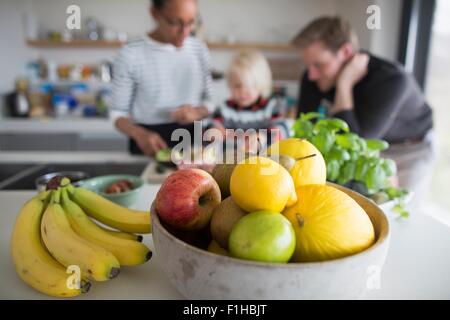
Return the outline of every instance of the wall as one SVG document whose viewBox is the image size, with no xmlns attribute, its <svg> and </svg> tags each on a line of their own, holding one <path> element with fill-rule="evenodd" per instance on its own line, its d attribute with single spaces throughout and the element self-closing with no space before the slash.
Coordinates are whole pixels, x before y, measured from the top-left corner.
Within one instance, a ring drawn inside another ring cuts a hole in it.
<svg viewBox="0 0 450 320">
<path fill-rule="evenodd" d="M 279 0 L 275 1 L 271 0 L 198 0 L 205 27 L 205 38 L 212 40 L 230 40 L 270 42 L 285 42 L 291 39 L 304 25 L 317 16 L 325 14 L 340 14 L 350 19 L 361 39 L 362 47 L 372 50 L 378 54 L 390 58 L 395 58 L 396 54 L 401 4 L 401 0 Z M 94 16 L 102 23 L 116 31 L 125 31 L 132 37 L 141 35 L 152 28 L 152 22 L 148 15 L 149 0 L 135 0 L 131 1 L 115 0 L 1 0 L 0 5 L 0 42 L 1 50 L 0 71 L 0 95 L 12 89 L 14 80 L 19 75 L 28 60 L 41 56 L 56 63 L 87 62 L 93 63 L 106 59 L 113 59 L 116 49 L 37 49 L 28 47 L 24 42 L 25 36 L 23 21 L 23 13 L 32 12 L 40 22 L 42 27 L 47 29 L 64 30 L 66 17 L 65 8 L 70 4 L 78 4 L 81 8 L 83 17 Z M 379 4 L 382 9 L 382 22 L 384 27 L 379 31 L 368 31 L 365 25 L 366 9 L 369 4 Z M 230 59 L 231 51 L 212 51 L 213 66 L 218 69 L 225 69 Z M 221 88 L 223 92 L 223 84 L 218 84 Z M 292 86 L 292 91 L 297 90 Z"/>
</svg>

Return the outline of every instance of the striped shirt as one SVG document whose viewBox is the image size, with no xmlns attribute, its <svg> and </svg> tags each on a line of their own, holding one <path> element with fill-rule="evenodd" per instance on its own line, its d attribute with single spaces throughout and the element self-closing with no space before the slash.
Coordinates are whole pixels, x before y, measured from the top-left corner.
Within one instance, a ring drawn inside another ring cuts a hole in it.
<svg viewBox="0 0 450 320">
<path fill-rule="evenodd" d="M 218 123 L 222 125 L 227 129 L 243 129 L 244 131 L 250 129 L 267 129 L 270 131 L 275 129 L 279 134 L 278 138 L 286 138 L 290 136 L 290 126 L 287 120 L 282 117 L 279 104 L 276 98 L 274 97 L 267 99 L 260 97 L 254 104 L 243 108 L 239 106 L 232 100 L 228 100 L 219 105 L 212 116 L 211 124 Z"/>
<path fill-rule="evenodd" d="M 183 47 L 178 48 L 170 44 L 164 44 L 156 41 L 147 36 L 131 42 L 121 49 L 115 61 L 113 69 L 113 76 L 110 117 L 113 122 L 121 116 L 130 117 L 135 123 L 146 124 L 160 124 L 173 122 L 170 117 L 170 113 L 183 104 L 190 104 L 194 106 L 206 105 L 211 112 L 214 106 L 210 103 L 211 97 L 212 80 L 210 73 L 210 61 L 208 49 L 202 42 L 195 38 L 190 37 L 185 40 Z"/>
</svg>

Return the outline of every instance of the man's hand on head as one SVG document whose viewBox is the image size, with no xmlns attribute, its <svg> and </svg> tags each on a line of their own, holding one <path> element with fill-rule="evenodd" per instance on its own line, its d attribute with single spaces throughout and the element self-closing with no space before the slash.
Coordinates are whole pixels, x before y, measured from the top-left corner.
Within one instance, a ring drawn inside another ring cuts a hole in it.
<svg viewBox="0 0 450 320">
<path fill-rule="evenodd" d="M 204 118 L 208 115 L 208 109 L 204 106 L 195 107 L 189 104 L 186 104 L 181 106 L 171 114 L 173 120 L 180 124 L 189 124 L 195 121 L 200 120 Z"/>
<path fill-rule="evenodd" d="M 367 74 L 368 68 L 369 59 L 369 55 L 365 53 L 356 53 L 347 63 L 343 68 L 339 74 L 337 81 L 337 88 L 353 89 L 354 86 Z"/>
<path fill-rule="evenodd" d="M 334 105 L 328 110 L 328 113 L 331 117 L 340 112 L 353 110 L 354 106 L 353 91 L 354 86 L 367 74 L 368 68 L 369 56 L 364 53 L 357 53 L 348 61 L 339 74 L 337 79 Z"/>
</svg>

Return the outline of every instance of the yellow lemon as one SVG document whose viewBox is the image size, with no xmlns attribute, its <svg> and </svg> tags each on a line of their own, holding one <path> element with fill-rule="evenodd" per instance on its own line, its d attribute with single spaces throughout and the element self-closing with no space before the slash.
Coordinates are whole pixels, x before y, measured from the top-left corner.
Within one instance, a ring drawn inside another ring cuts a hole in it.
<svg viewBox="0 0 450 320">
<path fill-rule="evenodd" d="M 305 139 L 295 138 L 288 138 L 272 144 L 267 151 L 268 156 L 277 154 L 289 156 L 297 160 L 290 171 L 291 177 L 292 175 L 296 187 L 309 184 L 325 184 L 326 180 L 326 165 L 323 157 L 320 151 L 312 144 Z"/>
<path fill-rule="evenodd" d="M 357 253 L 371 246 L 375 240 L 374 229 L 369 217 L 361 206 L 347 194 L 331 186 L 325 185 L 306 185 L 296 189 L 299 200 L 296 204 L 285 209 L 283 213 L 293 225 L 296 235 L 296 247 L 293 259 L 297 262 L 304 262 L 321 261 L 339 258 Z"/>
<path fill-rule="evenodd" d="M 236 204 L 243 209 L 248 212 L 264 210 L 270 211 L 281 212 L 285 207 L 293 204 L 297 201 L 297 197 L 293 181 L 287 170 L 276 162 L 266 157 L 253 156 L 240 162 L 233 171 L 230 182 L 230 189 L 231 195 Z"/>
</svg>

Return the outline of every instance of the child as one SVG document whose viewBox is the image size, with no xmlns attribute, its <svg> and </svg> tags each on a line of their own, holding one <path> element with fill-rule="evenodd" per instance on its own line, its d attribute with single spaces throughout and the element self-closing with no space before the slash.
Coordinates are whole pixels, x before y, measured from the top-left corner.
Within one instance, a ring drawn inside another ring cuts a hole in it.
<svg viewBox="0 0 450 320">
<path fill-rule="evenodd" d="M 257 51 L 251 50 L 240 51 L 233 59 L 227 73 L 227 80 L 231 95 L 231 98 L 219 105 L 212 117 L 213 127 L 220 129 L 225 135 L 225 129 L 255 129 L 257 133 L 259 129 L 267 129 L 267 137 L 257 136 L 261 143 L 270 143 L 289 136 L 289 128 L 286 122 L 281 116 L 277 100 L 271 96 L 272 86 L 272 74 L 268 63 L 264 56 Z M 271 138 L 271 132 L 275 134 L 275 139 Z"/>
</svg>

